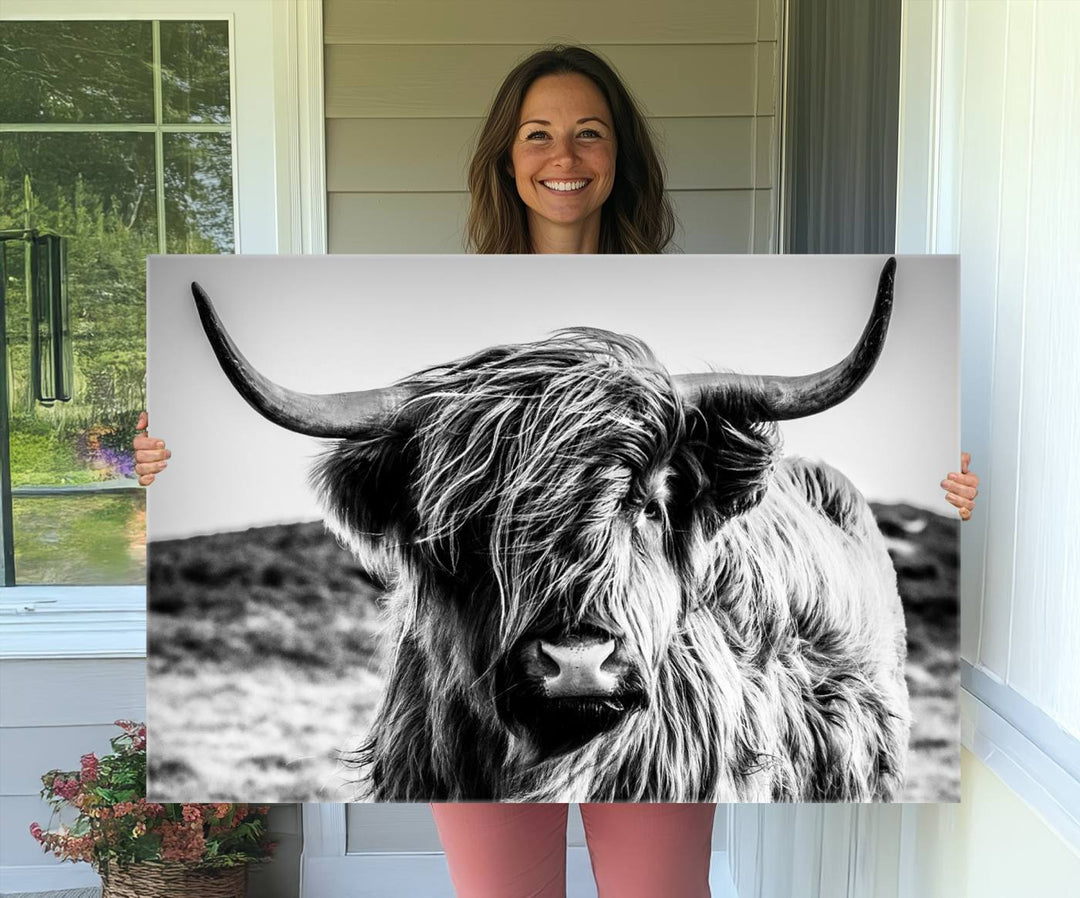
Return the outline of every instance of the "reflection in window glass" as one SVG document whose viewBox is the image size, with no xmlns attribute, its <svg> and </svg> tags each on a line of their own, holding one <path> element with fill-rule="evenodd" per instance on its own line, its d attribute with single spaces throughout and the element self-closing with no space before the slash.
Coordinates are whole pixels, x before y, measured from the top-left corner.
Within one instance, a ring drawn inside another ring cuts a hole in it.
<svg viewBox="0 0 1080 898">
<path fill-rule="evenodd" d="M 167 123 L 226 123 L 230 121 L 230 97 L 228 23 L 224 21 L 189 22 L 163 21 L 160 26 L 163 121 Z"/>
<path fill-rule="evenodd" d="M 145 257 L 157 248 L 153 134 L 95 133 L 0 133 L 0 230 L 27 226 L 67 236 L 68 293 L 75 376 L 73 400 L 47 407 L 34 401 L 30 372 L 29 316 L 22 241 L 6 241 L 6 317 L 13 486 L 68 485 L 129 477 L 130 445 L 124 446 L 145 396 Z M 119 454 L 106 464 L 107 453 Z"/>
<path fill-rule="evenodd" d="M 234 250 L 232 170 L 231 140 L 228 134 L 206 133 L 168 133 L 164 136 L 166 244 L 168 253 L 228 253 Z"/>
<path fill-rule="evenodd" d="M 130 490 L 119 494 L 54 495 L 45 497 L 14 498 L 13 507 L 17 575 L 20 584 L 39 584 L 60 583 L 82 585 L 112 584 L 125 585 L 145 582 L 145 491 Z"/>
<path fill-rule="evenodd" d="M 0 118 L 9 128 L 0 134 L 0 231 L 34 230 L 65 236 L 74 373 L 72 401 L 47 406 L 34 400 L 30 375 L 30 324 L 25 265 L 25 244 L 20 238 L 3 241 L 5 276 L 4 331 L 6 335 L 16 579 L 20 583 L 125 584 L 145 581 L 144 496 L 134 476 L 131 440 L 139 411 L 145 407 L 145 259 L 153 252 L 232 252 L 234 245 L 228 32 L 227 22 L 5 22 L 0 37 Z M 161 104 L 155 109 L 155 79 L 158 75 Z M 153 66 L 157 39 L 161 67 Z"/>
<path fill-rule="evenodd" d="M 0 118 L 4 123 L 150 123 L 154 122 L 151 21 L 4 21 L 0 33 Z"/>
</svg>

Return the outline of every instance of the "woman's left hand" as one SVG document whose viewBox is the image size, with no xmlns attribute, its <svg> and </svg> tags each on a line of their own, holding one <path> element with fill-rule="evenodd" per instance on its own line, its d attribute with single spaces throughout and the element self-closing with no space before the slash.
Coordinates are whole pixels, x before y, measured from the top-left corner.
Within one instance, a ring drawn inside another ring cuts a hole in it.
<svg viewBox="0 0 1080 898">
<path fill-rule="evenodd" d="M 950 472 L 941 483 L 942 488 L 946 491 L 945 499 L 957 508 L 961 519 L 965 521 L 970 519 L 978 491 L 979 478 L 975 473 L 969 473 L 970 454 L 965 452 L 961 456 L 961 472 Z"/>
</svg>

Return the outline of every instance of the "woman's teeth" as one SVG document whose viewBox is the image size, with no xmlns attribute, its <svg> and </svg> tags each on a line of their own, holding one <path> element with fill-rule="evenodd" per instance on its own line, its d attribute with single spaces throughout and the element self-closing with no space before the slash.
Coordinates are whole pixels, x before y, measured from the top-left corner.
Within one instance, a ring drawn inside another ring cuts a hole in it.
<svg viewBox="0 0 1080 898">
<path fill-rule="evenodd" d="M 544 181 L 540 182 L 546 187 L 553 190 L 561 192 L 567 192 L 577 190 L 583 188 L 588 182 L 588 180 L 575 180 L 573 181 Z"/>
</svg>

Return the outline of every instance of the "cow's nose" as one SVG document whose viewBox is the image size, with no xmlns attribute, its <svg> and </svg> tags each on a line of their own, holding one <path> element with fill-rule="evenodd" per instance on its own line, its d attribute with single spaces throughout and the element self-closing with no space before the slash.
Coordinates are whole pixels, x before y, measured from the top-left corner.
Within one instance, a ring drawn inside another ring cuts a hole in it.
<svg viewBox="0 0 1080 898">
<path fill-rule="evenodd" d="M 570 697 L 608 695 L 617 691 L 620 671 L 617 665 L 609 664 L 605 669 L 605 662 L 611 661 L 616 653 L 615 639 L 590 636 L 584 636 L 559 642 L 539 641 L 539 652 L 553 663 L 558 670 L 552 674 L 550 664 L 546 665 L 543 681 L 545 694 L 550 697 Z"/>
</svg>

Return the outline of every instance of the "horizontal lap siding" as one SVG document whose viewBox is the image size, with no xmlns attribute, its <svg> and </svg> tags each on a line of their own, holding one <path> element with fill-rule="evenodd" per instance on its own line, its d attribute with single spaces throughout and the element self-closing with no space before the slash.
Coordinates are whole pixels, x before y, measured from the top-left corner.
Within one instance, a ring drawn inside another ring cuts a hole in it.
<svg viewBox="0 0 1080 898">
<path fill-rule="evenodd" d="M 330 119 L 327 123 L 327 146 L 328 192 L 333 193 L 362 192 L 465 192 L 466 172 L 474 141 L 482 123 L 481 117 L 463 118 L 401 119 L 371 118 Z M 759 143 L 754 147 L 754 116 L 723 117 L 653 118 L 650 123 L 667 170 L 667 187 L 674 190 L 767 188 L 773 186 L 768 150 L 772 137 L 772 120 L 758 119 Z"/>
<path fill-rule="evenodd" d="M 434 46 L 329 45 L 326 49 L 326 117 L 469 117 L 483 115 L 503 77 L 533 49 L 507 45 L 491 46 L 462 45 Z M 610 60 L 650 115 L 661 117 L 751 115 L 757 112 L 756 73 L 758 64 L 756 44 L 724 45 L 593 46 L 598 52 Z M 771 65 L 768 50 L 762 50 L 766 65 Z"/>
<path fill-rule="evenodd" d="M 495 89 L 512 66 L 538 46 L 562 40 L 590 44 L 613 62 L 647 111 L 668 173 L 667 184 L 680 221 L 675 243 L 684 252 L 775 251 L 776 210 L 775 171 L 779 59 L 775 0 L 722 4 L 682 1 L 663 11 L 653 3 L 445 3 L 440 0 L 381 2 L 328 0 L 324 6 L 329 247 L 331 252 L 461 252 L 467 207 L 466 170 L 476 136 Z M 552 23 L 574 22 L 573 36 L 551 32 Z"/>
<path fill-rule="evenodd" d="M 758 0 L 678 0 L 663 7 L 654 0 L 619 0 L 615 2 L 581 2 L 577 0 L 549 0 L 543 4 L 528 0 L 340 0 L 328 0 L 324 5 L 324 33 L 327 44 L 522 44 L 529 47 L 561 40 L 593 45 L 605 44 L 728 43 L 756 41 L 760 12 Z M 572 33 L 558 30 L 572 24 Z"/>
<path fill-rule="evenodd" d="M 457 253 L 463 251 L 462 234 L 468 206 L 468 193 L 462 192 L 336 193 L 329 196 L 329 217 L 330 253 Z M 755 212 L 767 224 L 772 190 L 737 190 L 671 191 L 670 195 L 678 222 L 674 243 L 683 252 L 747 253 L 753 250 Z M 769 236 L 763 232 L 757 235 L 762 242 Z M 755 198 L 764 197 L 755 210 Z"/>
<path fill-rule="evenodd" d="M 41 775 L 51 769 L 78 770 L 81 756 L 92 751 L 101 754 L 111 751 L 108 740 L 121 732 L 111 724 L 117 719 L 143 720 L 145 716 L 145 661 L 141 659 L 91 659 L 83 660 L 2 660 L 0 666 L 3 700 L 0 704 L 0 796 L 4 808 L 0 816 L 0 867 L 49 864 L 51 856 L 45 856 L 28 833 L 31 821 L 47 825 L 52 810 L 39 796 Z"/>
</svg>

